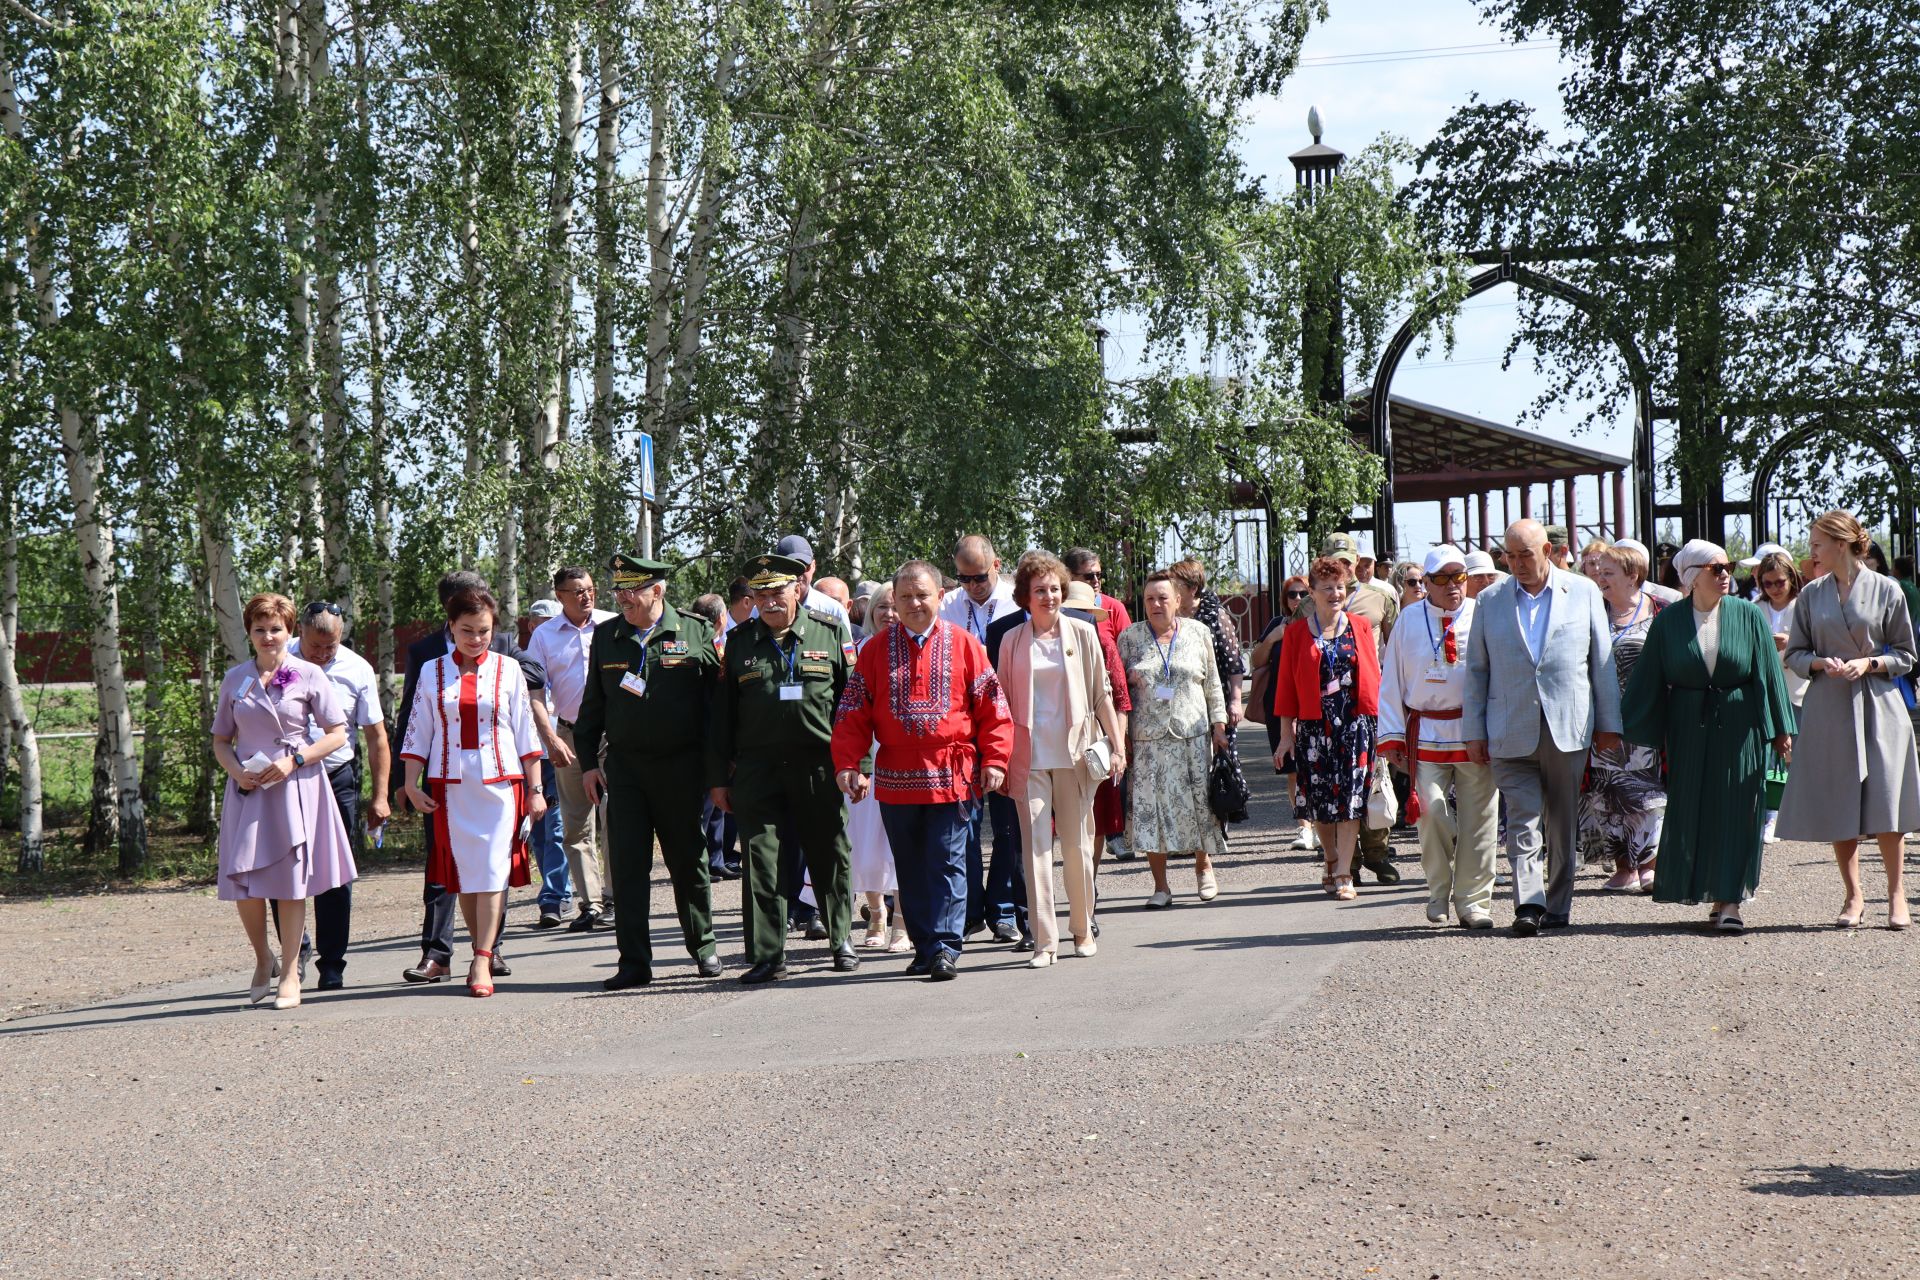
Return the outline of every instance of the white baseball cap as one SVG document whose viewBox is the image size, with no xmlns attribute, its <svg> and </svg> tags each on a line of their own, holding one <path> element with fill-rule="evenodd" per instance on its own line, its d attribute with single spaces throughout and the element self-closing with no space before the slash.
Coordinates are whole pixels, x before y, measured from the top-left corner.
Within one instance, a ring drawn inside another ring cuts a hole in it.
<svg viewBox="0 0 1920 1280">
<path fill-rule="evenodd" d="M 1451 565 L 1458 565 L 1465 569 L 1467 557 L 1455 547 L 1447 544 L 1441 544 L 1430 550 L 1424 561 L 1423 572 L 1429 576 Z"/>
<path fill-rule="evenodd" d="M 1776 543 L 1769 542 L 1761 544 L 1752 555 L 1737 562 L 1742 568 L 1756 568 L 1768 555 L 1777 554 L 1791 558 L 1791 554 L 1787 548 Z"/>
<path fill-rule="evenodd" d="M 533 602 L 529 607 L 528 613 L 535 618 L 550 619 L 561 615 L 562 607 L 556 599 L 550 598 L 543 598 Z"/>
<path fill-rule="evenodd" d="M 1470 575 L 1493 574 L 1498 572 L 1490 554 L 1482 550 L 1476 550 L 1466 554 L 1463 559 L 1463 567 Z"/>
</svg>

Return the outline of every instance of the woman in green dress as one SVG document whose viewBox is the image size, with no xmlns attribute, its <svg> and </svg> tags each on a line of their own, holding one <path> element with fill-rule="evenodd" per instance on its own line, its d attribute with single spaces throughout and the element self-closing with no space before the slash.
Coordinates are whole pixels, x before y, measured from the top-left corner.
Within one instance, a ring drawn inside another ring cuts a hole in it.
<svg viewBox="0 0 1920 1280">
<path fill-rule="evenodd" d="M 1730 558 L 1722 547 L 1696 539 L 1682 548 L 1673 563 L 1688 597 L 1655 617 L 1623 698 L 1624 736 L 1631 742 L 1664 749 L 1667 757 L 1668 799 L 1652 894 L 1657 902 L 1713 903 L 1708 926 L 1730 933 L 1742 932 L 1741 904 L 1753 896 L 1761 873 L 1764 783 L 1769 747 L 1790 760 L 1795 722 L 1770 627 L 1756 605 L 1727 595 L 1732 583 Z"/>
</svg>

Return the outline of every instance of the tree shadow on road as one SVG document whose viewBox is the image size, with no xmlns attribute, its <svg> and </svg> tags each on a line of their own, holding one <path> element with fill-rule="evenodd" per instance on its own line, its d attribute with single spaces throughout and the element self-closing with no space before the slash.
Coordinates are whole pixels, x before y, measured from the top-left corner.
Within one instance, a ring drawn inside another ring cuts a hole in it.
<svg viewBox="0 0 1920 1280">
<path fill-rule="evenodd" d="M 1797 1197 L 1846 1196 L 1889 1197 L 1920 1196 L 1920 1169 L 1864 1169 L 1841 1165 L 1800 1165 L 1767 1171 L 1784 1177 L 1779 1181 L 1755 1183 L 1748 1189 L 1754 1193 Z"/>
</svg>

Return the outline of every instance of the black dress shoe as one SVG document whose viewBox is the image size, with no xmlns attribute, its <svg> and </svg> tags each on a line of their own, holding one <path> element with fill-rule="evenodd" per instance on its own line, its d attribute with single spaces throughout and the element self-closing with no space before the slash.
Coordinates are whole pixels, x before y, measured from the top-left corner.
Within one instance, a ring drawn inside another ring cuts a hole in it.
<svg viewBox="0 0 1920 1280">
<path fill-rule="evenodd" d="M 495 952 L 490 965 L 492 975 L 496 977 L 508 977 L 512 975 L 512 970 L 505 957 L 500 953 L 497 942 Z"/>
<path fill-rule="evenodd" d="M 908 976 L 925 976 L 930 972 L 931 962 L 916 957 L 906 968 L 904 972 Z"/>
<path fill-rule="evenodd" d="M 1530 937 L 1538 934 L 1540 927 L 1540 917 L 1529 911 L 1516 915 L 1512 928 L 1513 935 L 1520 937 Z"/>
<path fill-rule="evenodd" d="M 753 985 L 766 983 L 784 978 L 789 974 L 784 959 L 780 961 L 763 961 L 755 964 L 741 974 L 738 980 L 742 985 Z"/>
<path fill-rule="evenodd" d="M 953 959 L 947 956 L 943 955 L 931 961 L 928 970 L 928 980 L 934 982 L 941 982 L 953 980 L 957 975 L 957 968 Z"/>
<path fill-rule="evenodd" d="M 828 928 L 820 917 L 816 916 L 809 922 L 804 931 L 804 936 L 807 940 L 814 941 L 824 940 L 828 938 L 829 934 Z"/>
<path fill-rule="evenodd" d="M 843 941 L 834 948 L 832 954 L 832 967 L 835 972 L 850 973 L 859 970 L 860 960 L 850 941 Z"/>
<path fill-rule="evenodd" d="M 994 941 L 1002 943 L 1012 943 L 1018 941 L 1020 936 L 1015 925 L 1007 922 L 1002 922 L 992 925 L 992 936 Z"/>
<path fill-rule="evenodd" d="M 337 990 L 343 988 L 344 984 L 343 974 L 335 971 L 324 971 L 319 975 L 316 990 Z"/>
<path fill-rule="evenodd" d="M 721 976 L 723 972 L 723 965 L 716 955 L 700 958 L 697 963 L 697 969 L 699 976 L 706 978 L 713 978 Z"/>
<path fill-rule="evenodd" d="M 595 914 L 594 928 L 602 930 L 610 930 L 614 928 L 615 922 L 615 910 L 610 904 L 600 908 Z"/>
<path fill-rule="evenodd" d="M 1016 953 L 1032 953 L 1035 949 L 1035 943 L 1031 937 L 1022 937 L 1012 946 L 1012 951 Z"/>
<path fill-rule="evenodd" d="M 710 866 L 710 879 L 724 881 L 740 879 L 740 873 L 735 869 L 722 865 L 720 866 Z"/>
<path fill-rule="evenodd" d="M 1394 884 L 1399 882 L 1402 877 L 1392 862 L 1384 858 L 1369 860 L 1363 860 L 1360 866 L 1373 873 L 1380 884 Z"/>
<path fill-rule="evenodd" d="M 592 931 L 596 926 L 596 922 L 600 913 L 594 908 L 583 908 L 567 926 L 567 931 L 571 933 L 583 933 Z"/>
<path fill-rule="evenodd" d="M 608 991 L 616 991 L 649 985 L 654 980 L 650 971 L 617 970 L 614 974 L 603 981 L 603 988 Z"/>
<path fill-rule="evenodd" d="M 1091 920 L 1091 930 L 1092 936 L 1096 939 L 1100 937 L 1101 929 L 1097 915 Z"/>
<path fill-rule="evenodd" d="M 564 921 L 558 910 L 550 908 L 543 908 L 533 928 L 540 930 L 546 930 L 559 927 Z"/>
<path fill-rule="evenodd" d="M 1555 929 L 1568 927 L 1571 918 L 1562 915 L 1548 914 L 1541 919 L 1542 928 Z"/>
</svg>

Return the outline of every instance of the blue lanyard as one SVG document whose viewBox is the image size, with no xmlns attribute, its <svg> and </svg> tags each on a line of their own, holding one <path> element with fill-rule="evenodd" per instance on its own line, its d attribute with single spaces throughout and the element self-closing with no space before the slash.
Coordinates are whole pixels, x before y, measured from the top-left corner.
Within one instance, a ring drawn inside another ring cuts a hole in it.
<svg viewBox="0 0 1920 1280">
<path fill-rule="evenodd" d="M 642 676 L 644 677 L 647 655 L 648 640 L 658 625 L 658 623 L 649 626 L 644 632 L 637 633 L 636 638 L 640 648 L 640 657 L 639 666 Z"/>
<path fill-rule="evenodd" d="M 1442 658 L 1445 634 L 1444 627 L 1441 636 L 1437 638 L 1434 636 L 1432 619 L 1434 611 L 1429 607 L 1424 613 L 1423 617 L 1429 636 L 1434 661 L 1438 663 Z"/>
<path fill-rule="evenodd" d="M 792 636 L 792 644 L 787 648 L 783 650 L 775 639 L 774 647 L 783 659 L 785 666 L 786 678 L 783 683 L 790 684 L 798 683 L 796 675 L 796 663 L 798 651 L 798 638 L 797 633 Z"/>
<path fill-rule="evenodd" d="M 1170 639 L 1163 650 L 1157 638 L 1150 637 L 1157 653 L 1161 656 L 1163 671 L 1162 683 L 1171 684 L 1173 680 L 1171 668 L 1171 656 L 1177 644 L 1180 633 L 1177 622 Z"/>
</svg>

